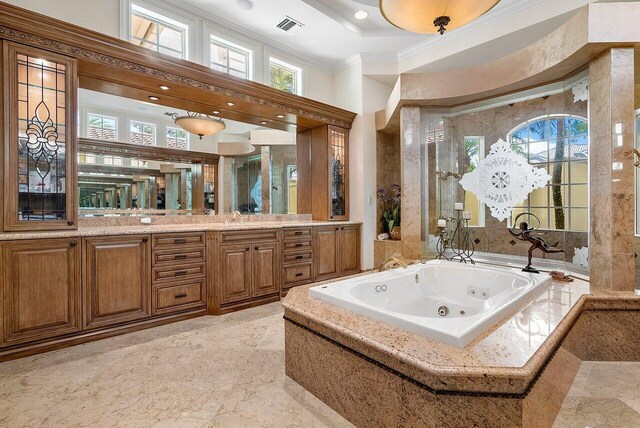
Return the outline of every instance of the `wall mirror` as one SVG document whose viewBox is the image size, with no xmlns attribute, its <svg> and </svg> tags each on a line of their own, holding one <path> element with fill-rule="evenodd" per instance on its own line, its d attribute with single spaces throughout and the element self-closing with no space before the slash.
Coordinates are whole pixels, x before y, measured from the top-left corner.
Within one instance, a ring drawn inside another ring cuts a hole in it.
<svg viewBox="0 0 640 428">
<path fill-rule="evenodd" d="M 230 214 L 237 211 L 243 214 L 295 214 L 297 210 L 297 180 L 296 133 L 268 128 L 269 123 L 253 124 L 224 119 L 225 129 L 213 135 L 206 135 L 201 138 L 182 129 L 166 113 L 177 113 L 184 116 L 185 111 L 161 104 L 163 99 L 145 102 L 81 88 L 79 92 L 79 131 L 80 141 L 78 158 L 80 214 L 93 216 L 108 215 L 154 214 L 165 215 L 196 214 Z M 212 109 L 211 116 L 216 117 L 217 111 Z"/>
<path fill-rule="evenodd" d="M 525 259 L 529 246 L 528 242 L 515 241 L 506 228 L 514 226 L 514 219 L 521 213 L 532 213 L 539 219 L 538 234 L 548 242 L 566 250 L 566 254 L 535 254 L 559 265 L 572 264 L 588 273 L 589 187 L 588 164 L 589 160 L 588 89 L 588 74 L 581 73 L 563 82 L 470 105 L 458 107 L 443 115 L 423 109 L 422 118 L 423 148 L 422 165 L 425 188 L 423 195 L 423 238 L 425 245 L 434 250 L 440 231 L 438 220 L 456 216 L 455 203 L 462 205 L 470 220 L 476 254 L 492 258 L 520 256 Z M 542 169 L 550 179 L 511 209 L 506 220 L 501 221 L 494 217 L 489 207 L 482 203 L 477 194 L 464 190 L 459 181 L 464 175 L 473 171 L 483 159 L 489 155 L 492 145 L 501 139 L 506 141 L 511 150 L 533 167 Z"/>
</svg>

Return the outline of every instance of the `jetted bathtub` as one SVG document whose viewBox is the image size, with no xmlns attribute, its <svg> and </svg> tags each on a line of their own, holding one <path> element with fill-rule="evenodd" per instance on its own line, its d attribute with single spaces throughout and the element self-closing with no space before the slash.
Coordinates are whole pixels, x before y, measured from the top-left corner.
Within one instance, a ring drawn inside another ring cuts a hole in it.
<svg viewBox="0 0 640 428">
<path fill-rule="evenodd" d="M 338 306 L 383 322 L 456 347 L 463 347 L 510 311 L 524 304 L 525 300 L 540 291 L 552 281 L 547 273 L 533 274 L 523 272 L 518 269 L 473 265 L 434 260 L 428 262 L 354 278 L 310 288 L 311 296 Z"/>
</svg>

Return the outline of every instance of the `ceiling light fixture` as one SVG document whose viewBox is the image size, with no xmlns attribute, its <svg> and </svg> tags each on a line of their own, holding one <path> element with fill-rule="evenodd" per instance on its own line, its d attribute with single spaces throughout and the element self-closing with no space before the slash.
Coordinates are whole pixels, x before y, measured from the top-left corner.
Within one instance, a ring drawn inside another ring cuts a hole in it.
<svg viewBox="0 0 640 428">
<path fill-rule="evenodd" d="M 221 114 L 220 113 L 219 111 L 215 110 L 214 111 L 213 109 L 212 114 L 217 115 Z"/>
<path fill-rule="evenodd" d="M 260 122 L 261 125 L 265 125 L 269 123 L 268 122 L 263 120 L 263 121 Z"/>
<path fill-rule="evenodd" d="M 433 0 L 429 1 L 419 0 L 380 0 L 380 10 L 385 19 L 395 26 L 411 32 L 426 34 L 444 33 L 445 31 L 461 27 L 478 18 L 498 4 L 500 0 Z"/>
<path fill-rule="evenodd" d="M 286 118 L 285 117 L 285 116 L 281 114 L 278 114 L 276 117 L 280 119 Z"/>
<path fill-rule="evenodd" d="M 369 13 L 363 10 L 358 10 L 354 15 L 355 18 L 359 20 L 363 20 L 369 17 Z"/>
<path fill-rule="evenodd" d="M 160 99 L 159 97 L 155 96 L 148 96 L 148 100 L 149 99 L 153 101 L 159 101 Z"/>
<path fill-rule="evenodd" d="M 216 134 L 226 128 L 225 122 L 219 118 L 215 118 L 201 113 L 187 111 L 187 115 L 181 116 L 177 113 L 165 113 L 165 115 L 172 117 L 176 125 L 188 132 L 197 135 L 202 139 L 203 136 Z"/>
<path fill-rule="evenodd" d="M 160 85 L 157 87 L 164 91 L 166 91 L 170 90 L 170 87 L 166 85 Z"/>
<path fill-rule="evenodd" d="M 239 9 L 246 10 L 251 10 L 254 6 L 254 4 L 252 0 L 236 0 L 236 4 Z"/>
<path fill-rule="evenodd" d="M 230 107 L 236 106 L 235 105 L 235 103 L 233 102 L 227 102 L 226 104 Z"/>
</svg>

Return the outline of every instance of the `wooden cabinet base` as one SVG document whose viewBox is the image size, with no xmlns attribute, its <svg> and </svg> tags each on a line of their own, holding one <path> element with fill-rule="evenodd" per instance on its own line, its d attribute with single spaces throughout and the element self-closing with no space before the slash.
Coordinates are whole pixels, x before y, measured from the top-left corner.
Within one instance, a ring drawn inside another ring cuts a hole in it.
<svg viewBox="0 0 640 428">
<path fill-rule="evenodd" d="M 61 337 L 55 340 L 50 340 L 12 348 L 7 348 L 0 350 L 0 362 L 2 362 L 50 351 L 120 335 L 150 328 L 206 315 L 206 308 L 202 308 L 197 310 L 139 321 L 99 330 L 92 330 L 66 337 Z"/>
</svg>

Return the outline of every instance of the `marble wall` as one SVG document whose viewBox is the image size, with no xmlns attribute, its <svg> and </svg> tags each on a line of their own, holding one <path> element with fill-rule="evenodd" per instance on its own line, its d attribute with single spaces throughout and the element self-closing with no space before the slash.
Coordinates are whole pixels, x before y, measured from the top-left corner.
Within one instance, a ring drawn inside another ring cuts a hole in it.
<svg viewBox="0 0 640 428">
<path fill-rule="evenodd" d="M 634 222 L 634 174 L 633 157 L 634 135 L 634 48 L 616 48 L 607 51 L 590 62 L 589 112 L 591 153 L 590 175 L 591 184 L 590 191 L 591 219 L 590 228 L 591 287 L 615 291 L 634 289 L 636 277 Z"/>
<path fill-rule="evenodd" d="M 587 118 L 587 101 L 574 102 L 574 96 L 569 87 L 564 92 L 546 97 L 542 97 L 484 110 L 444 118 L 444 141 L 438 144 L 445 146 L 438 152 L 444 152 L 445 157 L 454 156 L 455 160 L 448 162 L 447 168 L 454 168 L 455 172 L 464 173 L 468 167 L 463 138 L 473 136 L 484 137 L 485 145 L 484 155 L 489 154 L 490 146 L 501 138 L 506 140 L 508 133 L 526 121 L 547 115 L 567 114 Z M 476 247 L 478 251 L 510 255 L 526 256 L 530 244 L 516 240 L 507 232 L 505 221 L 501 222 L 491 216 L 489 208 L 485 206 L 485 227 L 474 227 L 475 237 L 479 240 Z M 544 231 L 544 238 L 550 243 L 558 242 L 558 246 L 567 250 L 567 254 L 535 254 L 541 257 L 564 260 L 571 262 L 574 255 L 574 248 L 580 248 L 588 245 L 588 232 L 554 231 Z M 446 212 L 452 213 L 452 203 L 456 201 L 460 202 L 464 200 L 464 191 L 455 178 L 449 178 L 446 183 L 447 187 L 444 192 L 447 197 L 442 200 Z M 430 234 L 435 235 L 436 231 L 431 224 Z M 452 199 L 449 194 L 453 190 L 456 195 Z M 430 187 L 430 192 L 437 193 L 436 189 Z M 439 153 L 439 160 L 443 156 Z"/>
<path fill-rule="evenodd" d="M 423 252 L 421 235 L 422 231 L 421 216 L 421 124 L 421 108 L 416 106 L 406 106 L 401 108 L 400 117 L 400 144 L 401 166 L 401 177 L 402 195 L 401 199 L 402 209 L 402 255 L 407 258 L 414 259 L 420 258 Z"/>
</svg>

